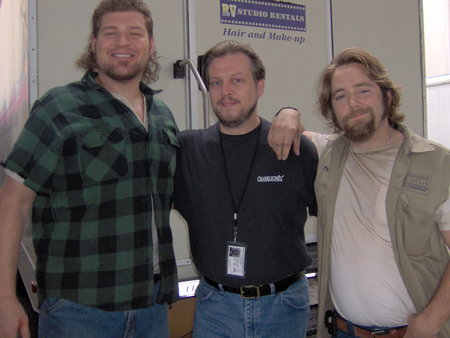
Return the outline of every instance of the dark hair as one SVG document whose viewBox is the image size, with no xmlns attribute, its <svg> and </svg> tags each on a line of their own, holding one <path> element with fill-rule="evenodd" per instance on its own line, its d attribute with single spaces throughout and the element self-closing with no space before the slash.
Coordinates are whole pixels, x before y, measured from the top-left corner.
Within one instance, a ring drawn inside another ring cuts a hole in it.
<svg viewBox="0 0 450 338">
<path fill-rule="evenodd" d="M 242 53 L 246 55 L 250 58 L 252 66 L 252 70 L 253 78 L 257 81 L 265 79 L 265 68 L 261 60 L 254 50 L 247 44 L 243 44 L 235 41 L 222 41 L 209 49 L 202 57 L 202 74 L 203 80 L 206 86 L 209 87 L 209 67 L 212 61 L 216 58 L 238 53 Z"/>
<path fill-rule="evenodd" d="M 92 17 L 90 38 L 84 52 L 76 62 L 77 66 L 85 70 L 95 70 L 97 66 L 95 55 L 91 48 L 91 39 L 98 36 L 98 34 L 103 16 L 108 13 L 126 11 L 134 11 L 142 13 L 145 19 L 146 27 L 150 38 L 153 38 L 153 22 L 150 10 L 144 2 L 140 0 L 102 0 L 95 10 Z M 157 57 L 156 50 L 154 50 L 144 71 L 142 81 L 148 83 L 157 80 L 158 76 L 157 74 L 160 66 Z"/>
<path fill-rule="evenodd" d="M 362 65 L 368 77 L 377 83 L 381 90 L 385 101 L 384 104 L 388 121 L 390 126 L 395 127 L 404 120 L 404 115 L 399 113 L 398 109 L 400 105 L 400 87 L 396 85 L 392 82 L 386 69 L 377 58 L 361 48 L 354 47 L 343 50 L 322 72 L 319 83 L 319 97 L 318 104 L 321 113 L 334 129 L 335 133 L 342 130 L 338 125 L 336 119 L 332 106 L 332 94 L 331 83 L 335 70 L 340 66 L 352 63 L 358 63 Z"/>
</svg>

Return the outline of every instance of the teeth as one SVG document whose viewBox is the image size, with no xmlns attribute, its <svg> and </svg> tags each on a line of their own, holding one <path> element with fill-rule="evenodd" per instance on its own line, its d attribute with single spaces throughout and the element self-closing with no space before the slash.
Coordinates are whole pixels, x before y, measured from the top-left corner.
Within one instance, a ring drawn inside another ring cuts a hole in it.
<svg viewBox="0 0 450 338">
<path fill-rule="evenodd" d="M 113 54 L 113 56 L 121 58 L 128 58 L 132 56 L 129 54 Z"/>
</svg>

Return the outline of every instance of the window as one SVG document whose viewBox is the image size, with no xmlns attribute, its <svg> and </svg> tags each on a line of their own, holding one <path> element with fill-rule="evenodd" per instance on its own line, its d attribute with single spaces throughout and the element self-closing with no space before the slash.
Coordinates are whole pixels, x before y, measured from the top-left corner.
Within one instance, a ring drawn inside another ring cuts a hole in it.
<svg viewBox="0 0 450 338">
<path fill-rule="evenodd" d="M 450 0 L 423 0 L 425 53 L 427 98 L 427 132 L 428 138 L 435 141 L 443 144 L 450 148 L 450 133 L 447 132 L 450 125 L 450 22 Z"/>
</svg>

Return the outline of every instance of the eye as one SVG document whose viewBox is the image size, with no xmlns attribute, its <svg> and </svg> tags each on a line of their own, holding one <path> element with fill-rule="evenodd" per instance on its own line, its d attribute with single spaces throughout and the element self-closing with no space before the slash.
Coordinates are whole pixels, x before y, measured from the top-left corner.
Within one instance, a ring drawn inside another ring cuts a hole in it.
<svg viewBox="0 0 450 338">
<path fill-rule="evenodd" d="M 344 94 L 339 94 L 341 95 L 336 95 L 334 98 L 335 101 L 339 101 L 343 99 L 345 96 Z"/>
<path fill-rule="evenodd" d="M 210 81 L 210 87 L 217 87 L 222 83 L 218 80 L 212 80 L 214 81 Z"/>
<path fill-rule="evenodd" d="M 233 78 L 233 83 L 238 84 L 242 82 L 242 79 L 240 78 L 235 78 L 234 80 Z"/>
</svg>

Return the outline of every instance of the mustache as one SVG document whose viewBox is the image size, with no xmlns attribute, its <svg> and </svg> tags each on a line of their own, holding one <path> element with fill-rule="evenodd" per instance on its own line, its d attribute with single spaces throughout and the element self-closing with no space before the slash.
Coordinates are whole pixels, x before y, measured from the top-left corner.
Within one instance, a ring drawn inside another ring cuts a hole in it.
<svg viewBox="0 0 450 338">
<path fill-rule="evenodd" d="M 359 109 L 353 110 L 351 110 L 348 116 L 348 118 L 352 118 L 356 116 L 361 115 L 363 114 L 372 112 L 373 114 L 373 108 L 371 107 L 364 107 Z"/>
<path fill-rule="evenodd" d="M 225 100 L 230 101 L 234 103 L 240 102 L 239 101 L 238 99 L 234 99 L 230 96 L 225 96 L 221 98 L 218 102 L 218 104 L 222 104 Z"/>
<path fill-rule="evenodd" d="M 363 108 L 356 109 L 352 109 L 348 115 L 344 117 L 344 121 L 343 119 L 344 124 L 354 117 L 367 113 L 372 113 L 373 115 L 373 108 L 369 107 L 361 107 Z"/>
</svg>

